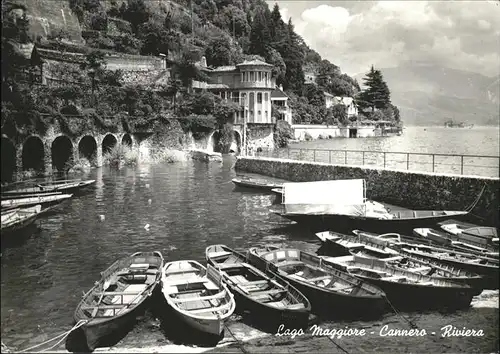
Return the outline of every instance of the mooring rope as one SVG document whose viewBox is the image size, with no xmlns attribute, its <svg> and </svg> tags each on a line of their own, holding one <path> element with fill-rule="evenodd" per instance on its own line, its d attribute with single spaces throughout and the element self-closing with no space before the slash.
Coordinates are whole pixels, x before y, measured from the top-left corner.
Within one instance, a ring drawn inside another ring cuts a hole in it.
<svg viewBox="0 0 500 354">
<path fill-rule="evenodd" d="M 350 353 L 346 350 L 332 339 L 330 336 L 327 336 L 328 339 L 338 348 L 344 352 L 344 353 L 348 354 Z"/>
<path fill-rule="evenodd" d="M 73 331 L 82 326 L 88 322 L 87 320 L 80 320 L 78 323 L 69 330 L 58 335 L 57 336 L 43 342 L 30 347 L 23 350 L 14 350 L 14 352 L 24 353 L 39 347 L 43 345 L 53 341 L 57 339 L 59 339 L 59 340 L 56 344 L 51 347 L 41 351 L 39 352 L 45 352 L 51 350 L 57 346 Z M 2 340 L 2 348 L 8 349 L 6 350 L 8 351 L 12 351 L 10 348 L 5 345 Z"/>
<path fill-rule="evenodd" d="M 390 306 L 396 315 L 400 316 L 402 318 L 409 323 L 412 328 L 417 329 L 418 327 L 417 325 L 407 318 L 400 313 L 392 304 L 387 297 L 385 298 L 387 302 Z"/>
<path fill-rule="evenodd" d="M 225 329 L 227 329 L 230 334 L 236 342 L 240 350 L 245 354 L 249 354 L 248 351 L 245 350 L 241 341 L 236 338 L 236 337 L 229 328 L 230 327 L 226 325 L 228 324 L 224 324 Z"/>
</svg>

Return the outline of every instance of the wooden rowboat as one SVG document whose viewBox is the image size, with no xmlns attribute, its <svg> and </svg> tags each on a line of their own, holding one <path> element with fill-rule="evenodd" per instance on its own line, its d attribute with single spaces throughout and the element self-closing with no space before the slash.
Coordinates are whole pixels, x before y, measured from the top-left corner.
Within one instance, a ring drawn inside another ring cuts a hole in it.
<svg viewBox="0 0 500 354">
<path fill-rule="evenodd" d="M 52 205 L 57 204 L 72 197 L 72 194 L 62 194 L 58 194 L 48 195 L 39 195 L 27 196 L 20 198 L 9 199 L 5 199 L 1 200 L 1 209 L 7 209 L 37 205 L 39 204 L 46 207 Z"/>
<path fill-rule="evenodd" d="M 484 188 L 473 203 L 464 210 L 410 210 L 398 211 L 382 210 L 366 198 L 366 188 L 364 180 L 335 180 L 326 181 L 295 183 L 284 183 L 284 211 L 272 211 L 276 214 L 305 226 L 317 232 L 325 230 L 348 231 L 355 229 L 359 229 L 376 232 L 385 232 L 389 230 L 396 232 L 411 234 L 414 228 L 433 226 L 437 223 L 450 219 L 455 219 L 467 216 L 477 204 L 484 192 Z"/>
<path fill-rule="evenodd" d="M 398 252 L 390 248 L 383 242 L 378 243 L 374 240 L 359 234 L 359 236 L 353 235 L 341 234 L 332 231 L 320 233 L 322 237 L 326 237 L 325 234 L 329 235 L 338 248 L 345 248 L 344 252 L 338 252 L 334 255 L 355 255 L 360 258 L 364 257 L 371 260 L 371 262 L 378 262 L 393 268 L 400 269 L 442 280 L 463 283 L 467 284 L 475 289 L 474 296 L 479 295 L 483 290 L 485 285 L 485 281 L 483 277 L 474 273 L 436 261 L 427 260 L 420 257 L 404 256 Z"/>
<path fill-rule="evenodd" d="M 331 257 L 322 257 L 324 261 L 329 263 L 336 267 L 370 283 L 378 287 L 384 291 L 388 299 L 392 305 L 401 310 L 427 310 L 447 308 L 452 309 L 463 309 L 469 307 L 476 290 L 465 284 L 442 280 L 400 269 L 393 268 L 383 263 L 366 258 L 353 255 L 354 256 Z"/>
<path fill-rule="evenodd" d="M 41 182 L 33 182 L 29 183 L 25 186 L 13 189 L 2 191 L 2 197 L 11 196 L 20 196 L 30 194 L 41 194 L 59 192 L 73 192 L 73 193 L 90 186 L 96 182 L 95 180 L 72 180 L 68 181 L 63 181 Z"/>
<path fill-rule="evenodd" d="M 301 291 L 311 302 L 312 310 L 321 316 L 333 316 L 337 318 L 357 318 L 365 317 L 375 318 L 380 317 L 385 310 L 387 305 L 384 292 L 378 288 L 349 274 L 334 268 L 324 263 L 320 257 L 295 249 L 281 249 L 270 246 L 262 248 L 250 248 L 251 263 L 261 268 L 270 267 Z"/>
<path fill-rule="evenodd" d="M 479 275 L 483 277 L 485 281 L 485 289 L 498 289 L 499 285 L 499 259 L 481 256 L 444 247 L 437 247 L 426 245 L 405 243 L 394 239 L 386 239 L 378 238 L 376 234 L 355 230 L 353 232 L 359 237 L 363 237 L 368 238 L 375 242 L 382 244 L 397 251 L 402 255 L 423 258 L 434 261 L 468 271 Z"/>
<path fill-rule="evenodd" d="M 223 333 L 227 319 L 232 315 L 235 309 L 236 305 L 233 295 L 223 283 L 220 274 L 210 265 L 206 268 L 196 261 L 188 260 L 186 261 L 180 261 L 170 262 L 165 265 L 162 272 L 162 293 L 168 304 L 178 316 L 183 321 L 196 330 L 212 335 L 219 336 Z"/>
<path fill-rule="evenodd" d="M 97 347 L 102 339 L 118 331 L 135 320 L 137 315 L 143 308 L 142 306 L 151 295 L 161 278 L 161 272 L 163 265 L 163 258 L 160 252 L 138 252 L 117 261 L 101 274 L 101 278 L 94 287 L 84 294 L 74 313 L 74 322 L 86 321 L 82 328 L 85 335 L 88 349 L 92 351 Z"/>
<path fill-rule="evenodd" d="M 308 323 L 311 306 L 309 300 L 298 290 L 276 274 L 261 271 L 249 264 L 246 256 L 223 245 L 213 245 L 206 248 L 206 256 L 208 263 L 214 266 L 235 297 L 237 309 L 240 313 L 249 312 L 254 320 L 265 320 L 265 326 L 271 326 L 274 331 L 279 325 L 284 324 L 286 328 L 304 327 Z"/>
<path fill-rule="evenodd" d="M 41 205 L 36 205 L 31 207 L 25 208 L 20 208 L 2 211 L 1 220 L 1 232 L 2 236 L 6 236 L 12 233 L 20 230 L 32 224 L 40 214 L 44 211 Z"/>
<path fill-rule="evenodd" d="M 268 181 L 255 179 L 251 178 L 235 178 L 231 181 L 238 187 L 243 187 L 248 188 L 259 189 L 267 191 L 272 191 L 272 189 L 280 188 L 282 187 L 282 183 L 276 183 Z"/>
</svg>

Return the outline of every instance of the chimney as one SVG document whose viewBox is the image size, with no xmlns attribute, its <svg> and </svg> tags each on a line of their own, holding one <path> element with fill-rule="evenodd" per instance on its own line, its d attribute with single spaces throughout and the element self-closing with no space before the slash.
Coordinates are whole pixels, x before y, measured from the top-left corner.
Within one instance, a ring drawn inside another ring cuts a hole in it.
<svg viewBox="0 0 500 354">
<path fill-rule="evenodd" d="M 206 58 L 204 55 L 201 59 L 201 66 L 205 68 L 207 67 L 207 63 Z"/>
</svg>

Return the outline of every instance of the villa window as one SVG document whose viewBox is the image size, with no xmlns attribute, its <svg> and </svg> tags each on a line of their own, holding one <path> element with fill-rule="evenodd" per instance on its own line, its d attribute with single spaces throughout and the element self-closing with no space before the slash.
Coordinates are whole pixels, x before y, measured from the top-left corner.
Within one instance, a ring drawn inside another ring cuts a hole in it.
<svg viewBox="0 0 500 354">
<path fill-rule="evenodd" d="M 242 106 L 246 105 L 246 93 L 242 93 L 241 96 L 240 103 Z"/>
<path fill-rule="evenodd" d="M 255 73 L 254 72 L 250 72 L 250 81 L 253 82 L 254 82 L 254 75 Z"/>
<path fill-rule="evenodd" d="M 265 93 L 264 96 L 264 101 L 267 102 L 268 100 L 268 93 Z"/>
<path fill-rule="evenodd" d="M 260 104 L 262 103 L 262 93 L 257 93 L 257 103 Z"/>
</svg>

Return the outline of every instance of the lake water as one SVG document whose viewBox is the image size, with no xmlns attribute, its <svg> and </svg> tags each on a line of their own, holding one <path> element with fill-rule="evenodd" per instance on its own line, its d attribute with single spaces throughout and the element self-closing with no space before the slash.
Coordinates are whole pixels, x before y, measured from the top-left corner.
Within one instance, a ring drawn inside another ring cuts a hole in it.
<svg viewBox="0 0 500 354">
<path fill-rule="evenodd" d="M 471 129 L 436 127 L 406 127 L 401 136 L 365 138 L 339 138 L 296 143 L 290 144 L 290 151 L 285 149 L 278 152 L 263 152 L 261 156 L 276 156 L 313 161 L 328 162 L 340 164 L 384 166 L 384 155 L 380 152 L 386 152 L 385 161 L 385 167 L 393 168 L 432 172 L 434 167 L 434 172 L 499 177 L 499 162 L 500 136 L 498 127 L 475 127 Z M 432 156 L 428 154 L 493 156 L 493 158 L 483 157 L 463 157 L 463 170 L 461 156 L 434 156 L 434 165 Z M 319 149 L 316 152 L 305 149 Z M 347 154 L 342 150 L 350 150 Z M 335 150 L 330 153 L 326 150 Z M 363 155 L 362 151 L 366 151 Z"/>
<path fill-rule="evenodd" d="M 231 181 L 235 176 L 234 157 L 226 156 L 223 163 L 187 162 L 152 166 L 146 165 L 116 171 L 101 169 L 93 171 L 86 177 L 96 179 L 97 183 L 87 193 L 73 198 L 57 213 L 41 218 L 32 233 L 21 239 L 2 243 L 1 270 L 1 322 L 2 340 L 8 347 L 22 349 L 42 342 L 70 328 L 74 311 L 84 292 L 91 288 L 101 272 L 119 258 L 141 250 L 157 250 L 162 252 L 166 260 L 194 259 L 204 262 L 204 251 L 208 245 L 222 243 L 237 249 L 267 244 L 283 244 L 314 252 L 320 247 L 315 238 L 268 211 L 274 196 L 235 189 Z M 436 313 L 424 314 L 404 314 L 421 326 L 436 330 L 450 323 L 458 327 L 468 326 L 483 330 L 485 334 L 482 338 L 434 338 L 412 346 L 412 351 L 489 352 L 498 350 L 498 291 L 484 293 L 475 298 L 471 309 L 450 315 Z M 133 330 L 118 344 L 118 348 L 139 348 L 150 351 L 159 346 L 164 346 L 158 351 L 179 351 L 181 347 L 173 347 L 171 334 L 160 330 L 159 320 L 149 311 Z M 408 330 L 408 325 L 400 315 L 388 314 L 378 322 L 324 323 L 324 327 L 357 327 L 377 329 L 386 323 Z M 235 316 L 228 326 L 239 341 L 264 335 Z M 388 346 L 397 351 L 401 345 L 408 347 L 406 337 L 388 340 L 380 338 L 376 347 L 371 346 L 378 338 L 370 338 L 361 346 L 366 351 L 381 350 Z M 302 341 L 299 337 L 280 346 L 284 351 Z M 188 343 L 182 350 L 199 351 Z M 352 339 L 352 350 L 356 351 L 356 339 Z M 232 341 L 227 332 L 223 342 Z M 331 352 L 331 342 L 329 346 L 322 349 Z M 263 349 L 269 348 L 274 344 L 267 344 Z"/>
</svg>

